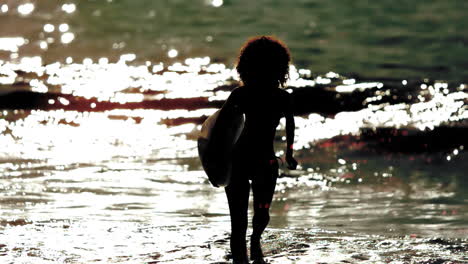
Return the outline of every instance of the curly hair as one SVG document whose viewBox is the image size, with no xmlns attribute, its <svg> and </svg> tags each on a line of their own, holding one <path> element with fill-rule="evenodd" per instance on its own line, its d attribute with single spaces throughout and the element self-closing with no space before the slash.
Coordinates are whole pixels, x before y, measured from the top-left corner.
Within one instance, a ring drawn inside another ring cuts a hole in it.
<svg viewBox="0 0 468 264">
<path fill-rule="evenodd" d="M 288 78 L 289 66 L 291 59 L 289 50 L 283 42 L 272 36 L 260 36 L 249 39 L 242 47 L 237 62 L 236 70 L 239 74 L 242 81 L 245 85 L 256 84 L 266 84 L 281 85 L 283 88 Z"/>
</svg>

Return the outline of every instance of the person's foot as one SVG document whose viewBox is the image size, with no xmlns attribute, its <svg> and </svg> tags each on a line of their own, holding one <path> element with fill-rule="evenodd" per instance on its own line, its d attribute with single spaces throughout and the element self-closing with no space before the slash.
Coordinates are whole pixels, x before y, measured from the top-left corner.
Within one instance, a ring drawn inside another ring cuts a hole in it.
<svg viewBox="0 0 468 264">
<path fill-rule="evenodd" d="M 243 259 L 245 260 L 233 260 L 232 264 L 233 263 L 234 264 L 249 264 L 248 258 Z"/>
<path fill-rule="evenodd" d="M 234 255 L 231 255 L 232 259 L 232 264 L 248 264 L 250 263 L 247 254 L 246 249 L 243 253 Z"/>
<path fill-rule="evenodd" d="M 253 263 L 259 264 L 266 263 L 263 259 L 264 256 L 262 251 L 260 241 L 256 239 L 251 239 L 251 244 L 250 253 L 251 251 L 250 259 L 254 261 Z"/>
<path fill-rule="evenodd" d="M 233 264 L 249 264 L 249 260 L 247 252 L 247 246 L 246 248 L 245 237 L 243 241 L 233 240 L 231 240 L 231 244 L 230 245 L 231 251 L 230 258 L 232 258 Z"/>
</svg>

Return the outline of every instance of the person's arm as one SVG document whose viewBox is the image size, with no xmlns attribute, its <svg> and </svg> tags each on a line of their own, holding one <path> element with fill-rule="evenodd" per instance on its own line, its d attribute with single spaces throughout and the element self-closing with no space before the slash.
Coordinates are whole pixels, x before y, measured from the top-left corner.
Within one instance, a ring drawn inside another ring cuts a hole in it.
<svg viewBox="0 0 468 264">
<path fill-rule="evenodd" d="M 296 169 L 297 165 L 297 161 L 293 158 L 293 147 L 295 132 L 295 124 L 294 119 L 293 106 L 292 95 L 288 94 L 287 95 L 287 100 L 285 109 L 286 127 L 286 143 L 287 141 L 286 150 L 286 160 L 288 164 L 288 168 L 293 170 Z"/>
</svg>

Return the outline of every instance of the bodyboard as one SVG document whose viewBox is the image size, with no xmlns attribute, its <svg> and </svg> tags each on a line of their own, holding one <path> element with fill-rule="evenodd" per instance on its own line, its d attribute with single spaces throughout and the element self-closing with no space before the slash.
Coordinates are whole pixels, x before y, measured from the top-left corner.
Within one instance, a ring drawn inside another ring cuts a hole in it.
<svg viewBox="0 0 468 264">
<path fill-rule="evenodd" d="M 208 177 L 211 184 L 216 187 L 224 187 L 229 184 L 232 170 L 232 153 L 235 145 L 244 127 L 244 118 L 243 114 L 219 110 L 206 119 L 202 126 L 199 138 L 197 142 L 199 155 L 203 168 Z"/>
</svg>

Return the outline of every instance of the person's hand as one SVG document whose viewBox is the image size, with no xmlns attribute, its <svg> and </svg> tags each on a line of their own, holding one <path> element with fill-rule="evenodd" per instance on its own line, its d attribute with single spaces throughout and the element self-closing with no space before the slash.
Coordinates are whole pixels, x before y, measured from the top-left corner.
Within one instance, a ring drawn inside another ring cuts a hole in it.
<svg viewBox="0 0 468 264">
<path fill-rule="evenodd" d="M 298 162 L 294 159 L 292 155 L 287 155 L 286 157 L 286 161 L 288 164 L 287 168 L 291 170 L 295 170 L 298 164 Z"/>
</svg>

